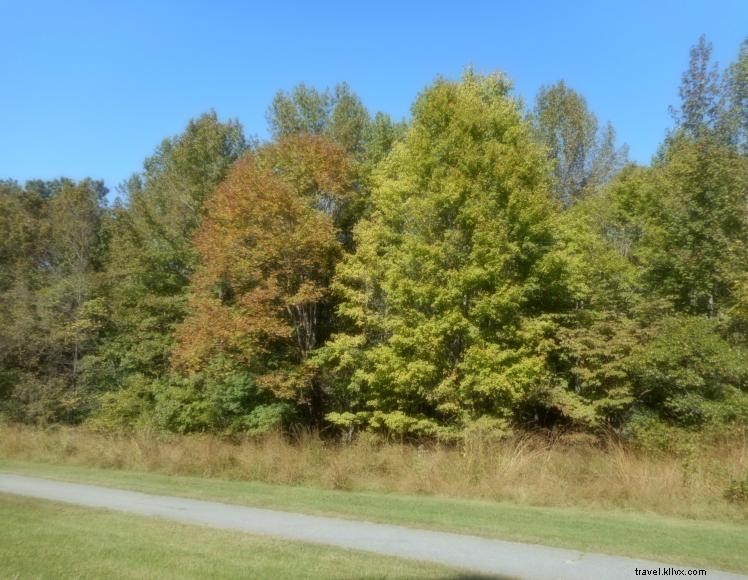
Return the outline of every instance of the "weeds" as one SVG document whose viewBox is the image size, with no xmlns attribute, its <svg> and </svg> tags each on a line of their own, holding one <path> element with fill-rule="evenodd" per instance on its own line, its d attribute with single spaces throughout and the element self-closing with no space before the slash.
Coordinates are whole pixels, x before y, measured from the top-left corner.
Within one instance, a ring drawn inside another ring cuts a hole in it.
<svg viewBox="0 0 748 580">
<path fill-rule="evenodd" d="M 613 439 L 603 440 L 574 436 L 558 437 L 524 435 L 502 440 L 470 440 L 460 446 L 392 444 L 362 435 L 347 443 L 333 442 L 308 431 L 290 438 L 280 434 L 232 441 L 209 435 L 176 436 L 144 431 L 126 435 L 103 434 L 79 428 L 36 429 L 24 426 L 0 425 L 0 456 L 4 458 L 127 470 L 222 478 L 359 491 L 417 493 L 512 502 L 533 505 L 595 507 L 657 512 L 661 514 L 714 519 L 748 519 L 744 480 L 748 467 L 748 441 L 744 432 L 729 440 L 713 443 L 683 455 L 633 449 Z"/>
</svg>

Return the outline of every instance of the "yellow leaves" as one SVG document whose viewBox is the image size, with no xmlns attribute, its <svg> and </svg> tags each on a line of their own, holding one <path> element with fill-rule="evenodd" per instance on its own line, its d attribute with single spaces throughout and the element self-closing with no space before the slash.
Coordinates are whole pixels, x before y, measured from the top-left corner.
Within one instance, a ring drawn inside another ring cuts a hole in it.
<svg viewBox="0 0 748 580">
<path fill-rule="evenodd" d="M 84 340 L 92 335 L 103 327 L 107 318 L 108 313 L 108 309 L 103 298 L 96 298 L 84 302 L 78 310 L 75 319 L 65 326 L 65 333 L 68 334 L 72 341 Z"/>
<path fill-rule="evenodd" d="M 310 281 L 304 280 L 299 286 L 296 292 L 285 300 L 287 306 L 296 307 L 319 302 L 324 298 L 327 293 L 327 289 L 319 286 Z"/>
<path fill-rule="evenodd" d="M 382 430 L 399 436 L 412 435 L 425 437 L 434 436 L 438 430 L 438 425 L 435 421 L 422 417 L 417 417 L 411 416 L 401 411 L 396 411 L 388 412 L 374 411 L 369 421 L 369 428 L 376 430 Z"/>
<path fill-rule="evenodd" d="M 744 274 L 733 285 L 734 304 L 730 310 L 730 314 L 741 320 L 744 323 L 748 323 L 748 275 Z"/>
<path fill-rule="evenodd" d="M 308 390 L 312 377 L 310 373 L 304 372 L 303 368 L 300 372 L 280 370 L 263 374 L 257 377 L 256 382 L 263 389 L 270 392 L 276 397 L 282 400 L 298 400 L 301 394 Z"/>
<path fill-rule="evenodd" d="M 344 428 L 353 428 L 365 424 L 365 422 L 371 415 L 371 413 L 363 412 L 354 413 L 348 412 L 344 412 L 340 413 L 336 412 L 332 412 L 325 415 L 326 420 L 333 425 Z"/>
</svg>

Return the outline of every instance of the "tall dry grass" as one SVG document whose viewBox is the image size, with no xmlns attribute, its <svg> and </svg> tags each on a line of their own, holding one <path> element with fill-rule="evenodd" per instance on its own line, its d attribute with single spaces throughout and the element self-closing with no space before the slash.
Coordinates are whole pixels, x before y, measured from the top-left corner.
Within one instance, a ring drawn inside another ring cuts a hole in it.
<svg viewBox="0 0 748 580">
<path fill-rule="evenodd" d="M 79 428 L 38 429 L 22 426 L 0 425 L 0 457 L 4 458 L 116 469 L 258 481 L 277 484 L 313 486 L 332 489 L 412 493 L 506 501 L 527 505 L 592 507 L 626 509 L 689 517 L 748 520 L 748 506 L 728 502 L 723 495 L 731 481 L 748 477 L 748 436 L 743 434 L 684 455 L 667 455 L 634 450 L 612 440 L 604 441 L 586 437 L 525 435 L 502 441 L 474 439 L 459 447 L 413 445 L 383 442 L 363 436 L 347 444 L 331 442 L 308 432 L 293 438 L 275 435 L 235 442 L 208 435 L 179 436 L 142 432 L 129 435 L 102 434 Z"/>
</svg>

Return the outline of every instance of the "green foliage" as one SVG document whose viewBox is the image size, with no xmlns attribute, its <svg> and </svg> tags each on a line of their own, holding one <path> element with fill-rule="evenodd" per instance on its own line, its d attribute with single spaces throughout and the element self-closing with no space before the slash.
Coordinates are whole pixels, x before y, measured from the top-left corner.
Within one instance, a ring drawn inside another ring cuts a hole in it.
<svg viewBox="0 0 748 580">
<path fill-rule="evenodd" d="M 99 396 L 99 404 L 95 414 L 89 417 L 85 423 L 89 427 L 104 432 L 120 432 L 139 427 L 152 426 L 152 421 L 154 402 L 154 386 L 152 380 L 140 374 L 133 373 L 128 375 L 118 389 L 105 392 Z"/>
<path fill-rule="evenodd" d="M 203 371 L 186 376 L 171 374 L 159 379 L 154 379 L 140 375 L 130 375 L 122 389 L 102 395 L 100 409 L 87 423 L 91 427 L 105 432 L 127 430 L 138 426 L 183 433 L 212 431 L 230 434 L 239 432 L 257 434 L 276 430 L 298 421 L 298 413 L 295 406 L 286 402 L 279 402 L 256 382 L 256 377 L 250 372 L 235 369 L 226 359 L 216 359 Z"/>
<path fill-rule="evenodd" d="M 281 90 L 276 94 L 268 111 L 267 116 L 271 131 L 275 139 L 298 134 L 324 135 L 353 155 L 361 155 L 365 150 L 369 121 L 369 114 L 358 96 L 353 93 L 347 83 L 340 83 L 331 91 L 327 89 L 321 91 L 300 83 L 289 94 Z"/>
<path fill-rule="evenodd" d="M 551 263 L 553 205 L 548 195 L 543 156 L 522 118 L 518 103 L 509 97 L 509 85 L 502 76 L 481 77 L 469 71 L 460 83 L 439 80 L 417 99 L 409 132 L 382 164 L 372 201 L 372 216 L 356 228 L 357 250 L 338 269 L 337 289 L 343 299 L 339 313 L 351 321 L 357 332 L 338 335 L 319 356 L 334 365 L 341 397 L 355 411 L 370 411 L 369 427 L 399 434 L 433 434 L 437 428 L 460 426 L 483 415 L 507 419 L 532 400 L 541 400 L 556 387 L 538 345 L 546 329 L 536 315 L 540 300 L 539 289 L 555 285 L 554 277 L 563 267 Z M 561 284 L 558 294 L 547 301 L 563 304 L 567 299 Z"/>
<path fill-rule="evenodd" d="M 392 149 L 395 143 L 403 138 L 407 129 L 407 125 L 403 122 L 395 122 L 386 114 L 380 112 L 376 113 L 368 127 L 366 138 L 366 160 L 369 165 L 373 167 L 384 160 L 387 155 Z"/>
<path fill-rule="evenodd" d="M 243 431 L 255 435 L 259 435 L 281 430 L 283 428 L 298 422 L 298 414 L 297 409 L 293 405 L 283 402 L 272 403 L 255 406 L 243 420 L 241 426 Z"/>
<path fill-rule="evenodd" d="M 744 40 L 740 47 L 737 59 L 721 72 L 716 63 L 712 61 L 712 44 L 702 35 L 691 50 L 688 69 L 683 74 L 679 94 L 681 101 L 677 108 L 671 108 L 671 112 L 676 122 L 675 136 L 685 135 L 689 139 L 697 141 L 713 141 L 744 154 L 748 151 L 748 39 Z"/>
<path fill-rule="evenodd" d="M 704 426 L 738 420 L 744 407 L 743 374 L 744 338 L 734 335 L 727 341 L 729 323 L 724 318 L 730 311 L 736 320 L 741 310 L 738 291 L 745 260 L 744 176 L 744 161 L 728 148 L 711 141 L 694 142 L 682 137 L 670 141 L 656 165 L 649 169 L 628 167 L 596 197 L 584 200 L 565 216 L 567 247 L 576 264 L 578 308 L 564 320 L 557 336 L 557 371 L 565 374 L 576 392 L 595 406 L 594 424 L 606 423 L 619 428 L 633 420 L 631 413 L 650 410 L 668 424 Z M 698 391 L 710 388 L 709 395 Z"/>
<path fill-rule="evenodd" d="M 733 480 L 725 491 L 723 496 L 729 501 L 741 504 L 748 504 L 748 477 L 741 480 Z"/>
<path fill-rule="evenodd" d="M 618 150 L 615 146 L 615 132 L 610 124 L 599 131 L 597 117 L 588 109 L 585 98 L 561 81 L 550 87 L 542 87 L 537 96 L 533 119 L 538 136 L 547 149 L 553 165 L 554 181 L 554 190 L 559 201 L 566 207 L 570 206 L 581 196 L 588 195 L 607 182 L 626 162 L 627 152 L 625 148 Z"/>
<path fill-rule="evenodd" d="M 647 452 L 657 454 L 668 453 L 687 457 L 695 451 L 698 440 L 697 431 L 676 426 L 660 419 L 655 411 L 641 409 L 631 415 L 625 426 L 623 432 L 634 444 L 637 448 Z"/>
<path fill-rule="evenodd" d="M 748 153 L 748 38 L 741 45 L 737 59 L 729 66 L 724 75 L 724 113 L 721 122 L 721 128 L 728 136 L 729 142 L 744 154 Z"/>
<path fill-rule="evenodd" d="M 715 316 L 732 302 L 732 286 L 742 272 L 748 253 L 745 207 L 745 193 L 748 182 L 748 160 L 726 147 L 710 141 L 692 142 L 685 139 L 673 141 L 641 187 L 642 214 L 641 218 L 642 238 L 637 255 L 643 268 L 643 280 L 653 293 L 669 300 L 679 311 Z"/>
<path fill-rule="evenodd" d="M 628 369 L 629 355 L 639 343 L 642 330 L 638 321 L 607 311 L 584 310 L 578 313 L 569 324 L 561 327 L 557 335 L 558 344 L 556 353 L 558 370 L 566 376 L 573 391 L 586 404 L 575 414 L 566 413 L 582 426 L 620 425 L 624 420 L 634 400 Z"/>
<path fill-rule="evenodd" d="M 134 419 L 132 403 L 141 391 L 132 385 L 168 380 L 170 352 L 175 328 L 185 315 L 187 285 L 197 259 L 192 242 L 194 232 L 202 220 L 203 202 L 224 177 L 230 166 L 247 148 L 240 124 L 233 121 L 222 123 L 212 111 L 192 121 L 181 135 L 165 140 L 145 162 L 143 172 L 134 176 L 124 187 L 127 205 L 114 207 L 107 228 L 111 241 L 106 280 L 109 313 L 105 335 L 86 362 L 87 380 L 91 390 L 106 393 L 113 390 L 135 388 L 135 393 L 108 397 L 103 401 L 106 416 L 120 416 L 111 409 L 117 400 L 124 405 L 121 416 Z"/>
<path fill-rule="evenodd" d="M 0 200 L 3 231 L 8 234 L 0 245 L 0 347 L 0 374 L 3 384 L 0 406 L 13 418 L 34 422 L 78 421 L 90 408 L 92 403 L 84 381 L 85 355 L 93 349 L 103 329 L 106 307 L 102 299 L 101 272 L 107 240 L 104 229 L 104 197 L 107 191 L 100 182 L 62 179 L 52 182 L 30 182 L 23 188 L 13 183 L 0 184 Z"/>
<path fill-rule="evenodd" d="M 689 68 L 683 73 L 679 94 L 681 101 L 680 108 L 671 111 L 680 129 L 684 131 L 689 137 L 698 140 L 705 138 L 717 128 L 721 112 L 720 91 L 720 74 L 716 64 L 711 61 L 712 45 L 703 34 L 690 51 Z"/>
<path fill-rule="evenodd" d="M 359 98 L 346 83 L 339 83 L 332 89 L 319 90 L 301 83 L 288 93 L 282 90 L 277 92 L 266 115 L 274 140 L 281 141 L 291 136 L 304 134 L 322 136 L 337 144 L 356 159 L 364 163 L 362 174 L 363 178 L 386 156 L 395 142 L 403 136 L 406 126 L 404 122 L 394 122 L 386 113 L 378 112 L 372 117 Z"/>
<path fill-rule="evenodd" d="M 108 207 L 102 183 L 88 179 L 0 183 L 0 417 L 40 423 L 84 422 L 106 431 L 143 427 L 182 432 L 261 433 L 302 422 L 349 437 L 361 429 L 377 437 L 478 441 L 501 438 L 519 427 L 563 427 L 592 432 L 611 429 L 645 447 L 693 452 L 699 437 L 727 432 L 748 423 L 748 108 L 748 43 L 724 72 L 711 63 L 711 46 L 703 37 L 692 51 L 672 129 L 649 168 L 627 164 L 611 127 L 601 128 L 583 97 L 562 82 L 541 90 L 532 113 L 513 96 L 506 77 L 467 71 L 460 81 L 437 80 L 417 98 L 407 123 L 369 112 L 345 83 L 323 92 L 303 85 L 277 94 L 268 113 L 272 142 L 249 145 L 236 121 L 221 122 L 212 111 L 190 122 L 182 134 L 163 141 L 121 190 L 122 198 Z"/>
<path fill-rule="evenodd" d="M 725 423 L 748 420 L 748 349 L 743 345 L 732 345 L 721 336 L 718 320 L 701 317 L 678 316 L 666 318 L 658 323 L 651 338 L 634 351 L 627 362 L 637 403 L 656 412 L 662 419 L 683 427 L 702 426 L 709 423 Z"/>
</svg>

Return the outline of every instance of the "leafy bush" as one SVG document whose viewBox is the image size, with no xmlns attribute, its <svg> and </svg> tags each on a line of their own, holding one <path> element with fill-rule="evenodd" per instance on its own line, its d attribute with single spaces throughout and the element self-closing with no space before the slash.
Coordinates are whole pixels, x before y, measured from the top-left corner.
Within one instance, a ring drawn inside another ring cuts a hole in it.
<svg viewBox="0 0 748 580">
<path fill-rule="evenodd" d="M 664 421 L 652 410 L 641 410 L 633 413 L 631 417 L 622 430 L 622 435 L 633 442 L 637 448 L 654 453 L 670 453 L 681 454 L 689 451 L 693 445 L 694 440 L 697 436 L 697 432 L 678 427 Z"/>
<path fill-rule="evenodd" d="M 724 494 L 725 499 L 731 502 L 741 504 L 748 504 L 748 476 L 740 480 L 732 480 Z"/>
<path fill-rule="evenodd" d="M 119 390 L 103 394 L 99 400 L 99 407 L 96 413 L 86 422 L 89 427 L 104 432 L 129 430 L 142 423 L 149 423 L 153 412 L 154 402 L 154 395 L 152 386 L 147 378 L 139 374 L 134 374 L 127 377 L 124 387 Z"/>
<path fill-rule="evenodd" d="M 257 406 L 245 417 L 241 421 L 241 425 L 247 433 L 254 435 L 264 434 L 278 430 L 297 421 L 298 417 L 296 409 L 293 405 L 285 402 L 279 402 L 270 404 Z"/>
<path fill-rule="evenodd" d="M 701 427 L 716 423 L 728 423 L 744 419 L 748 403 L 748 350 L 743 346 L 730 343 L 720 333 L 719 323 L 716 319 L 694 316 L 678 316 L 665 319 L 659 326 L 653 338 L 635 351 L 629 359 L 629 375 L 633 383 L 636 405 L 654 411 L 660 419 L 680 427 Z"/>
<path fill-rule="evenodd" d="M 227 433 L 264 433 L 293 423 L 298 420 L 295 408 L 289 403 L 275 401 L 272 396 L 259 387 L 251 374 L 233 369 L 218 359 L 205 372 L 188 375 L 171 374 L 164 378 L 156 380 L 140 375 L 131 375 L 121 390 L 106 394 L 101 398 L 99 411 L 89 420 L 89 425 L 100 430 L 126 430 L 141 426 L 153 427 L 159 430 L 181 433 L 216 431 Z"/>
</svg>

